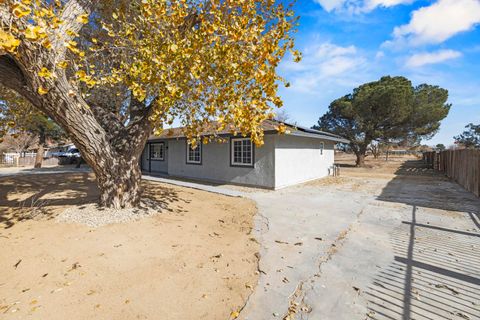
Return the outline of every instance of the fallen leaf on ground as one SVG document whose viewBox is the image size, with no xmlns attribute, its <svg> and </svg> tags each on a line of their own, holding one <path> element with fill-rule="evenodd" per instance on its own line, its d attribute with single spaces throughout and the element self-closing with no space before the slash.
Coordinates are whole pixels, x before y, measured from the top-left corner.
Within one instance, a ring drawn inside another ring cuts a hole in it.
<svg viewBox="0 0 480 320">
<path fill-rule="evenodd" d="M 458 295 L 460 292 L 444 284 L 436 284 L 435 287 L 438 288 L 443 288 L 451 291 L 454 295 Z"/>
<path fill-rule="evenodd" d="M 457 312 L 456 315 L 465 319 L 471 319 L 469 316 L 461 312 Z"/>
<path fill-rule="evenodd" d="M 14 266 L 14 267 L 16 270 L 18 266 L 22 261 L 22 259 L 20 259 Z"/>
<path fill-rule="evenodd" d="M 70 270 L 67 271 L 69 272 L 77 269 L 82 266 L 78 263 L 80 262 L 75 262 L 71 267 Z"/>
<path fill-rule="evenodd" d="M 34 312 L 41 306 L 35 306 L 31 308 L 30 311 L 30 312 Z"/>
</svg>

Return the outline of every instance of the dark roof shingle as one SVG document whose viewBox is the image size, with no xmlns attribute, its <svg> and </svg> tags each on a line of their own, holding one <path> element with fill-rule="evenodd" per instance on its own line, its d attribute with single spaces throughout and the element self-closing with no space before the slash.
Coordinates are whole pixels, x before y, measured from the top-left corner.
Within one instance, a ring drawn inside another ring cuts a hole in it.
<svg viewBox="0 0 480 320">
<path fill-rule="evenodd" d="M 274 120 L 264 120 L 261 125 L 262 128 L 266 134 L 277 133 L 278 131 L 278 127 L 282 124 L 286 126 L 289 134 L 295 136 L 312 137 L 344 143 L 348 143 L 349 141 L 337 135 L 330 133 L 307 128 L 286 123 Z M 184 127 L 178 127 L 166 129 L 159 135 L 153 135 L 149 137 L 149 140 L 176 139 L 185 138 Z M 216 131 L 216 122 L 212 122 L 210 126 L 202 131 L 200 135 L 202 136 L 217 135 L 222 136 L 227 135 L 231 135 L 232 129 L 231 131 L 232 126 L 228 126 L 224 129 L 220 131 Z"/>
</svg>

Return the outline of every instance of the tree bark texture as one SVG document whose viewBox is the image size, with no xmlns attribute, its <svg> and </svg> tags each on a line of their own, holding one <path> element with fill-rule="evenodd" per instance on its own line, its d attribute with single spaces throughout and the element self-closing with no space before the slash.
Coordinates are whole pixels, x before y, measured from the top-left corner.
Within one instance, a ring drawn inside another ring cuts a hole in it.
<svg viewBox="0 0 480 320">
<path fill-rule="evenodd" d="M 42 166 L 44 151 L 44 146 L 43 144 L 39 144 L 36 155 L 35 159 L 34 168 L 41 168 Z"/>
<path fill-rule="evenodd" d="M 359 167 L 363 167 L 365 164 L 365 154 L 361 154 L 360 153 L 356 154 L 356 166 Z"/>
<path fill-rule="evenodd" d="M 37 75 L 42 66 L 54 66 L 56 61 L 64 60 L 65 50 L 63 44 L 54 44 L 55 50 L 48 51 L 41 49 L 24 40 L 18 50 L 18 54 L 14 56 L 0 53 L 0 84 L 14 90 L 31 102 L 33 106 L 46 114 L 62 127 L 79 150 L 83 159 L 94 171 L 100 192 L 99 204 L 106 207 L 119 208 L 125 208 L 139 205 L 141 190 L 140 185 L 141 173 L 139 165 L 139 159 L 152 128 L 149 118 L 151 109 L 143 105 L 136 108 L 136 113 L 131 115 L 129 123 L 125 125 L 116 119 L 115 115 L 109 116 L 108 111 L 96 106 L 88 105 L 76 87 L 69 83 L 65 71 L 57 70 L 57 76 L 54 80 L 41 78 Z M 76 22 L 77 16 L 85 13 L 89 14 L 93 1 L 71 0 L 66 3 L 62 19 L 65 21 L 65 30 L 79 31 L 82 26 Z M 0 8 L 0 17 L 1 21 L 10 19 L 9 13 Z M 37 93 L 40 87 L 48 88 L 48 93 L 43 95 Z M 70 37 L 65 33 L 64 42 Z"/>
</svg>

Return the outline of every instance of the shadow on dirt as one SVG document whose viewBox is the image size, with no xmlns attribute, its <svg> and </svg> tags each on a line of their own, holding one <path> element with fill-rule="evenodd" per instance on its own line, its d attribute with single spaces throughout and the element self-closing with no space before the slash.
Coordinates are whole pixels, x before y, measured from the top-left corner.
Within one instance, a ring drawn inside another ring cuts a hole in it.
<svg viewBox="0 0 480 320">
<path fill-rule="evenodd" d="M 84 173 L 62 174 L 20 175 L 0 178 L 0 228 L 7 229 L 22 221 L 40 217 L 44 219 L 51 219 L 55 217 L 62 208 L 69 206 L 79 206 L 80 211 L 83 205 L 96 202 L 99 196 L 99 191 L 96 185 L 93 174 Z M 155 201 L 163 208 L 171 212 L 169 205 L 174 202 L 181 200 L 176 192 L 173 188 L 169 188 L 150 182 L 144 182 L 144 197 Z"/>
</svg>

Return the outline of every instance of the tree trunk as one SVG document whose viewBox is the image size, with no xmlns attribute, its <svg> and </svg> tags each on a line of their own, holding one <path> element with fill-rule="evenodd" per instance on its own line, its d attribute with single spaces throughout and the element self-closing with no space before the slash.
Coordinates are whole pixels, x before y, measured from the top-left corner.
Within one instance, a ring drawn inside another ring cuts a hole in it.
<svg viewBox="0 0 480 320">
<path fill-rule="evenodd" d="M 55 79 L 42 78 L 38 74 L 42 67 L 55 65 L 57 61 L 65 60 L 66 50 L 64 43 L 74 39 L 72 35 L 79 31 L 83 25 L 77 17 L 82 14 L 89 14 L 96 1 L 86 0 L 71 0 L 66 2 L 61 18 L 63 22 L 58 31 L 62 35 L 61 40 L 53 44 L 53 50 L 39 49 L 37 44 L 26 41 L 18 48 L 18 54 L 14 55 L 0 53 L 0 84 L 17 92 L 31 102 L 33 106 L 47 115 L 63 128 L 80 152 L 84 160 L 94 170 L 100 192 L 100 206 L 115 208 L 127 208 L 139 205 L 141 189 L 140 185 L 141 173 L 139 166 L 139 160 L 146 141 L 152 130 L 151 116 L 152 108 L 139 102 L 131 106 L 130 117 L 128 123 L 121 122 L 111 111 L 102 109 L 102 106 L 88 105 L 76 86 L 69 82 L 65 71 L 57 69 Z M 0 22 L 7 26 L 11 21 L 12 17 L 6 6 L 0 6 Z M 48 92 L 44 94 L 39 93 L 39 88 L 47 88 Z"/>
<path fill-rule="evenodd" d="M 64 128 L 75 145 L 80 151 L 82 157 L 94 172 L 100 192 L 99 206 L 118 209 L 135 207 L 139 205 L 141 194 L 141 173 L 139 165 L 139 160 L 147 139 L 151 131 L 151 124 L 148 120 L 148 114 L 145 106 L 143 116 L 133 117 L 127 126 L 119 126 L 119 130 L 113 131 L 106 130 L 117 124 L 107 119 L 103 120 L 97 119 L 91 107 L 78 97 L 70 97 L 69 88 L 65 78 L 59 78 L 55 86 L 51 87 L 47 98 L 42 96 L 39 104 L 46 113 Z M 69 110 L 69 112 L 61 113 L 49 112 L 53 109 Z"/>
<path fill-rule="evenodd" d="M 44 153 L 44 146 L 41 142 L 38 147 L 38 148 L 35 159 L 34 168 L 41 168 L 42 166 L 43 159 Z"/>
<path fill-rule="evenodd" d="M 356 166 L 359 167 L 363 167 L 365 164 L 365 154 L 363 153 L 360 153 L 356 154 Z"/>
<path fill-rule="evenodd" d="M 100 190 L 100 197 L 99 202 L 100 206 L 108 207 L 117 209 L 135 207 L 139 205 L 141 196 L 141 172 L 139 162 L 129 159 L 128 161 L 120 160 L 114 160 L 111 167 L 105 168 L 98 167 L 94 163 L 92 168 L 95 172 L 98 186 Z"/>
</svg>

